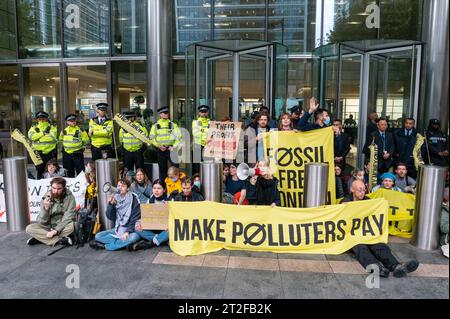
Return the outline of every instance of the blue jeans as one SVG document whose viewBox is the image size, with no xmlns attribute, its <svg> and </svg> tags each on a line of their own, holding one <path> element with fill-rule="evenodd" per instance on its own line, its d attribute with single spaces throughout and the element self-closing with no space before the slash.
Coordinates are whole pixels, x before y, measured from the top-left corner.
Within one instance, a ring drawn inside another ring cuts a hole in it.
<svg viewBox="0 0 450 319">
<path fill-rule="evenodd" d="M 96 234 L 95 239 L 96 240 L 104 244 L 105 244 L 105 249 L 111 251 L 118 250 L 136 242 L 140 239 L 139 235 L 138 235 L 134 232 L 129 234 L 128 238 L 125 241 L 120 238 L 118 238 L 112 237 L 115 235 L 115 231 L 116 230 L 112 229 L 111 230 L 103 231 L 99 233 Z"/>
<path fill-rule="evenodd" d="M 144 230 L 140 231 L 137 231 L 136 234 L 141 238 L 148 241 L 152 241 L 158 246 L 159 246 L 163 243 L 168 241 L 169 240 L 169 236 L 168 231 L 162 231 L 158 234 L 155 234 L 153 231 L 149 230 Z"/>
</svg>

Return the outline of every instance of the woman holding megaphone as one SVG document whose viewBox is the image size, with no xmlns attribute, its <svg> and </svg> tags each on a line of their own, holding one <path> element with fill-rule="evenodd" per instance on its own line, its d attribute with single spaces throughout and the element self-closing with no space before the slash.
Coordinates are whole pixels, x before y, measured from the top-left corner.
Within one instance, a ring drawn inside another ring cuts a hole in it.
<svg viewBox="0 0 450 319">
<path fill-rule="evenodd" d="M 259 175 L 256 181 L 256 199 L 255 204 L 275 207 L 276 206 L 281 206 L 280 195 L 278 188 L 278 181 L 273 175 L 270 169 L 270 163 L 268 159 L 257 162 L 255 169 L 259 170 Z"/>
</svg>

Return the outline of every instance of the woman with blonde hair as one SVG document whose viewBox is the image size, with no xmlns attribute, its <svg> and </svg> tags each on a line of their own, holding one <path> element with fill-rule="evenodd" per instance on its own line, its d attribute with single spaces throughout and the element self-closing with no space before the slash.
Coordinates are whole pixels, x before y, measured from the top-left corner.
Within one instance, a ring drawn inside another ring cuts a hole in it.
<svg viewBox="0 0 450 319">
<path fill-rule="evenodd" d="M 258 176 L 256 183 L 256 205 L 263 205 L 275 207 L 276 206 L 281 206 L 280 194 L 278 190 L 278 181 L 273 175 L 270 169 L 270 162 L 267 158 L 263 160 L 258 162 L 255 168 L 260 170 L 260 176 Z"/>
</svg>

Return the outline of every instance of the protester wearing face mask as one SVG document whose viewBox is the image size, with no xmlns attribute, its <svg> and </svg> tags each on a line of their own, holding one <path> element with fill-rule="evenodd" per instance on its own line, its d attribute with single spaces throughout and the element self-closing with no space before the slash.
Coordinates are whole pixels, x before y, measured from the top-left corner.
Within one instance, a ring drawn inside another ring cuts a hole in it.
<svg viewBox="0 0 450 319">
<path fill-rule="evenodd" d="M 327 127 L 330 125 L 331 121 L 329 114 L 327 110 L 323 108 L 319 108 L 319 105 L 316 99 L 312 97 L 309 102 L 309 110 L 300 120 L 298 125 L 301 131 L 308 131 Z M 308 123 L 308 121 L 313 114 L 314 116 L 315 123 Z"/>
<path fill-rule="evenodd" d="M 182 191 L 182 187 L 181 182 L 182 179 L 186 178 L 186 174 L 179 169 L 179 168 L 173 166 L 168 169 L 167 174 L 168 175 L 165 179 L 165 183 L 167 188 L 167 193 L 168 195 L 173 197 L 178 193 Z"/>
<path fill-rule="evenodd" d="M 197 193 L 203 196 L 202 192 L 201 191 L 201 179 L 199 173 L 195 174 L 191 177 L 192 185 L 192 191 Z"/>
</svg>

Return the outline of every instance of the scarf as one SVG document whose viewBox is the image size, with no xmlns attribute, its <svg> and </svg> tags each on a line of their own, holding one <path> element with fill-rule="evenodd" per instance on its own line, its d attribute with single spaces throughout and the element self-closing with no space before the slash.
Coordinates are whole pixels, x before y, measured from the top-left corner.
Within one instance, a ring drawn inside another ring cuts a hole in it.
<svg viewBox="0 0 450 319">
<path fill-rule="evenodd" d="M 274 193 L 275 180 L 273 179 L 265 179 L 265 178 L 261 176 L 257 178 L 256 187 L 256 204 L 259 205 L 270 205 L 274 202 L 275 198 Z"/>
<path fill-rule="evenodd" d="M 132 209 L 133 200 L 133 196 L 131 192 L 127 192 L 124 198 L 119 194 L 115 194 L 115 199 L 117 203 L 116 206 L 116 216 L 115 229 L 116 235 L 120 236 L 127 231 L 125 226 L 128 222 L 130 218 Z"/>
</svg>

